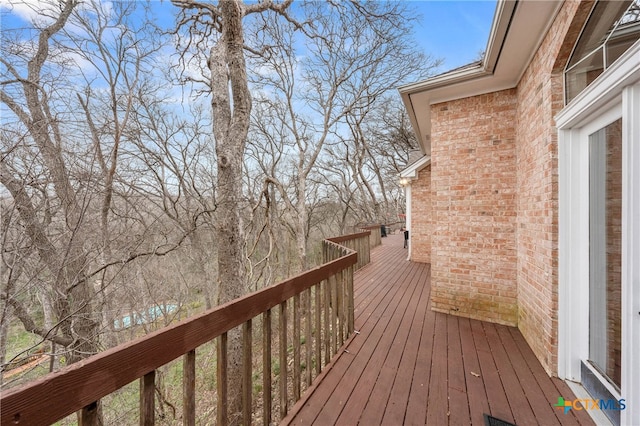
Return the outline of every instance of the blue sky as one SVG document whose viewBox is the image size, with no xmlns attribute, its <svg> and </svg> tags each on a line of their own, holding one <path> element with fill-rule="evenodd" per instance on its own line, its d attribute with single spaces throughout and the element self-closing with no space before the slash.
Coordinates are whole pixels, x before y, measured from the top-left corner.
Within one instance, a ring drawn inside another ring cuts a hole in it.
<svg viewBox="0 0 640 426">
<path fill-rule="evenodd" d="M 414 0 L 411 2 L 422 16 L 422 24 L 416 28 L 416 34 L 419 42 L 425 52 L 437 58 L 443 59 L 444 63 L 439 71 L 443 72 L 472 62 L 478 58 L 479 53 L 485 50 L 495 11 L 496 1 L 474 0 L 459 1 L 449 0 Z"/>
<path fill-rule="evenodd" d="M 452 0 L 408 0 L 422 17 L 422 23 L 416 27 L 416 33 L 418 40 L 425 52 L 445 61 L 440 71 L 445 71 L 471 62 L 477 58 L 479 53 L 485 49 L 495 9 L 496 0 L 468 0 L 464 1 Z M 7 13 L 6 5 L 11 0 L 0 0 L 0 9 Z M 27 3 L 38 3 L 33 0 L 27 0 Z M 3 14 L 4 19 L 11 18 Z"/>
<path fill-rule="evenodd" d="M 436 58 L 443 59 L 444 63 L 438 71 L 443 72 L 469 63 L 477 59 L 479 53 L 485 49 L 495 10 L 496 0 L 403 0 L 410 1 L 415 10 L 422 16 L 421 23 L 415 27 L 417 40 L 424 51 Z M 7 20 L 12 18 L 12 14 L 6 15 L 8 3 L 12 0 L 0 0 L 0 10 L 2 8 L 4 24 L 10 24 Z M 19 12 L 13 18 L 21 15 L 25 8 L 20 6 L 13 12 Z M 26 3 L 37 3 L 37 0 L 26 0 Z M 171 7 L 164 0 L 163 7 Z"/>
</svg>

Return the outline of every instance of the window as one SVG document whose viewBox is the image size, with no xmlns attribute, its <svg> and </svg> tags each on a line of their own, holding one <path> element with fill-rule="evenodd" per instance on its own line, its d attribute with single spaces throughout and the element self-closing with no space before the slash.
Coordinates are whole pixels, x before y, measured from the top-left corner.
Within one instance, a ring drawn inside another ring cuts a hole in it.
<svg viewBox="0 0 640 426">
<path fill-rule="evenodd" d="M 565 70 L 565 103 L 568 103 L 593 81 L 640 38 L 640 0 L 626 1 L 599 1 L 595 5 L 575 47 Z"/>
</svg>

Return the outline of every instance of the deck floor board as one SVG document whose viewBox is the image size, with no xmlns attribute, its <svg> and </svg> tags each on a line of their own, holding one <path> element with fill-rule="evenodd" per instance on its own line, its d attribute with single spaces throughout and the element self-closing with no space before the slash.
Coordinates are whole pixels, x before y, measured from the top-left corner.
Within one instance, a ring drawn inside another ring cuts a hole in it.
<svg viewBox="0 0 640 426">
<path fill-rule="evenodd" d="M 467 391 L 470 420 L 472 424 L 482 424 L 484 420 L 483 413 L 490 413 L 488 400 L 481 372 L 480 363 L 474 340 L 470 319 L 460 318 L 459 323 L 461 346 L 462 355 L 464 366 L 465 381 Z"/>
<path fill-rule="evenodd" d="M 594 424 L 585 412 L 572 410 L 567 415 L 553 406 L 559 396 L 574 398 L 568 386 L 560 380 L 548 376 L 519 331 L 514 328 L 433 312 L 430 303 L 430 265 L 407 261 L 402 235 L 392 235 L 383 239 L 383 244 L 372 251 L 372 262 L 355 274 L 355 328 L 360 332 L 349 339 L 329 369 L 294 408 L 283 423 L 307 425 L 469 425 L 484 425 L 484 413 L 522 426 L 544 424 L 587 425 Z"/>
<path fill-rule="evenodd" d="M 405 416 L 416 364 L 420 345 L 420 339 L 424 324 L 424 313 L 429 301 L 430 290 L 421 285 L 420 292 L 420 297 L 417 301 L 417 306 L 414 318 L 411 324 L 410 329 L 394 382 L 381 424 L 402 424 L 405 420 Z M 419 279 L 423 281 L 427 279 L 427 271 L 422 269 Z"/>
<path fill-rule="evenodd" d="M 415 270 L 406 293 L 409 297 L 407 309 L 401 313 L 402 316 L 401 321 L 393 340 L 389 347 L 381 370 L 376 380 L 376 384 L 372 391 L 360 421 L 365 424 L 380 424 L 387 408 L 390 395 L 398 373 L 400 370 L 398 368 L 406 347 L 411 326 L 415 320 L 414 315 L 417 309 L 417 305 L 423 287 L 420 281 L 420 275 Z"/>
</svg>

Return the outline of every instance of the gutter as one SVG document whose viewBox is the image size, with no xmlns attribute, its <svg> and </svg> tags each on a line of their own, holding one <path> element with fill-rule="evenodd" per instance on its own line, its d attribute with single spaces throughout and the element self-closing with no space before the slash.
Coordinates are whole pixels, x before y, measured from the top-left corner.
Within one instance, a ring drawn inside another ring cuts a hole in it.
<svg viewBox="0 0 640 426">
<path fill-rule="evenodd" d="M 412 95 L 452 86 L 484 78 L 488 78 L 493 75 L 515 12 L 517 0 L 498 0 L 489 38 L 485 52 L 484 58 L 480 61 L 461 67 L 422 81 L 401 86 L 398 89 L 409 116 L 410 121 L 418 140 L 421 150 L 425 155 L 430 156 L 431 147 L 430 132 L 431 134 L 429 111 L 426 112 L 426 121 L 423 121 L 421 126 L 416 115 L 416 108 Z"/>
<path fill-rule="evenodd" d="M 498 60 L 517 5 L 516 0 L 499 0 L 496 6 L 496 10 L 491 28 L 491 30 L 484 57 L 481 61 L 461 67 L 422 81 L 401 86 L 398 89 L 401 95 L 410 95 L 415 93 L 447 86 L 483 77 L 492 75 Z"/>
<path fill-rule="evenodd" d="M 485 55 L 482 60 L 415 83 L 404 85 L 398 89 L 420 146 L 420 150 L 427 156 L 431 156 L 431 128 L 430 105 L 512 88 L 516 87 L 531 60 L 534 56 L 562 6 L 560 2 L 525 0 L 498 0 Z"/>
</svg>

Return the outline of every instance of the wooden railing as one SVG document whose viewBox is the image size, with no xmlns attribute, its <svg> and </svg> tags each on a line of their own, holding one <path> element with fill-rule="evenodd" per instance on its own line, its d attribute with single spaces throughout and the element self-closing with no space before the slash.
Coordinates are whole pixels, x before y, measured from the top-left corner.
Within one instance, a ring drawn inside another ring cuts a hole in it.
<svg viewBox="0 0 640 426">
<path fill-rule="evenodd" d="M 326 253 L 326 252 L 331 245 L 327 243 L 345 247 L 358 253 L 358 261 L 356 265 L 356 270 L 362 267 L 370 262 L 370 251 L 372 247 L 371 242 L 371 231 L 367 230 L 366 231 L 350 235 L 331 238 L 328 239 L 323 242 L 323 261 L 325 262 L 332 258 L 331 255 Z"/>
<path fill-rule="evenodd" d="M 374 225 L 362 227 L 360 229 L 364 231 L 369 231 L 370 233 L 369 237 L 370 241 L 370 248 L 374 248 L 380 245 L 381 243 L 381 225 L 377 224 L 378 225 Z"/>
<path fill-rule="evenodd" d="M 141 425 L 153 425 L 156 417 L 156 371 L 182 356 L 182 406 L 173 406 L 175 421 L 188 425 L 196 424 L 198 412 L 196 383 L 200 380 L 211 380 L 211 371 L 206 372 L 208 379 L 198 378 L 195 360 L 201 346 L 215 340 L 217 344 L 216 371 L 217 407 L 214 417 L 221 426 L 228 423 L 227 403 L 229 386 L 238 387 L 240 383 L 228 383 L 227 348 L 229 335 L 234 332 L 242 332 L 242 424 L 251 424 L 260 419 L 265 426 L 284 416 L 330 360 L 354 331 L 353 272 L 370 261 L 369 231 L 323 241 L 324 264 L 295 277 L 245 296 L 131 342 L 113 348 L 17 388 L 2 392 L 0 400 L 1 424 L 48 425 L 78 411 L 82 425 L 98 424 L 100 400 L 139 379 L 139 421 Z M 261 340 L 261 345 L 253 345 L 254 334 Z M 277 359 L 278 371 L 274 371 L 271 364 Z M 253 403 L 261 398 L 261 404 Z"/>
</svg>

